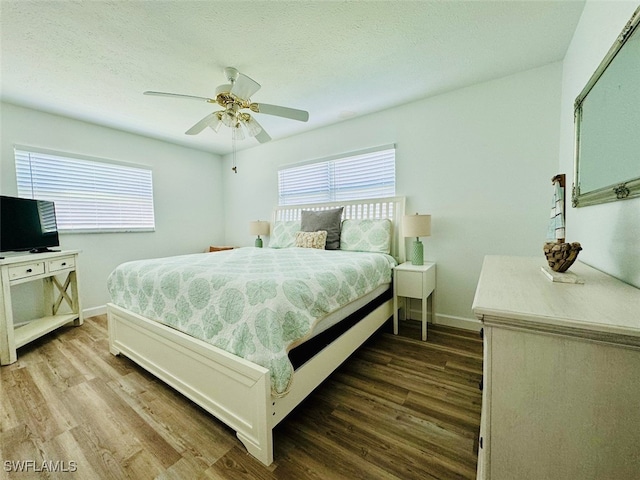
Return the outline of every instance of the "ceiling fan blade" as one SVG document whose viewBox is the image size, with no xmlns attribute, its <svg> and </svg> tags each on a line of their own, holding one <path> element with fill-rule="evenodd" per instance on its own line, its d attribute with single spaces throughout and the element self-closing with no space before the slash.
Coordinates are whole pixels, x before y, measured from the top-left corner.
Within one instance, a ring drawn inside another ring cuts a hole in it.
<svg viewBox="0 0 640 480">
<path fill-rule="evenodd" d="M 230 93 L 241 99 L 246 100 L 250 98 L 254 94 L 262 87 L 262 86 L 249 77 L 241 73 L 239 73 L 232 86 Z"/>
<path fill-rule="evenodd" d="M 184 98 L 202 101 L 205 101 L 211 103 L 217 103 L 214 99 L 203 97 L 189 95 L 169 93 L 164 92 L 150 91 L 146 91 L 142 93 L 145 95 L 162 96 L 169 97 Z"/>
<path fill-rule="evenodd" d="M 260 143 L 265 143 L 271 140 L 271 137 L 266 133 L 264 129 L 262 129 L 254 138 Z"/>
<path fill-rule="evenodd" d="M 261 103 L 252 103 L 249 108 L 255 112 L 277 116 L 300 121 L 307 122 L 309 118 L 309 113 L 306 111 L 279 106 Z"/>
<path fill-rule="evenodd" d="M 199 134 L 202 130 L 208 126 L 215 124 L 219 119 L 218 112 L 213 112 L 205 117 L 184 133 L 190 135 L 194 135 Z"/>
</svg>

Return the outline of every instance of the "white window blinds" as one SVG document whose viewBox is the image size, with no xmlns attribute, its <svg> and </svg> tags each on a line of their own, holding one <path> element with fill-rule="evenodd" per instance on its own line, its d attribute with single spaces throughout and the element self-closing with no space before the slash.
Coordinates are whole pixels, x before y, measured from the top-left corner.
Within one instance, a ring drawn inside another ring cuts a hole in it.
<svg viewBox="0 0 640 480">
<path fill-rule="evenodd" d="M 33 151 L 15 148 L 15 156 L 18 197 L 47 200 L 55 202 L 57 223 L 59 231 L 92 232 L 153 231 L 155 227 L 153 200 L 152 173 L 150 169 L 67 156 L 40 151 Z"/>
<path fill-rule="evenodd" d="M 278 173 L 279 189 L 279 205 L 303 204 L 395 196 L 395 148 L 391 146 L 358 153 L 343 157 L 280 169 Z"/>
</svg>

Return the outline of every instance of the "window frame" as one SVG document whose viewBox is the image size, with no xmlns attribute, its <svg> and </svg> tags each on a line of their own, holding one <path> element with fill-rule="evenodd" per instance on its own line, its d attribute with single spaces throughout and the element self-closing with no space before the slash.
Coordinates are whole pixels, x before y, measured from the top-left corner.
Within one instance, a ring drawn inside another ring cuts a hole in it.
<svg viewBox="0 0 640 480">
<path fill-rule="evenodd" d="M 374 147 L 366 149 L 283 166 L 278 169 L 278 202 L 279 206 L 369 199 L 373 198 L 392 197 L 396 195 L 396 148 L 395 144 Z M 361 176 L 357 172 L 357 167 L 348 164 L 360 164 L 380 160 L 380 166 L 386 170 L 386 174 L 379 177 L 382 181 L 373 181 L 367 182 L 365 172 Z M 300 183 L 295 184 L 296 176 Z M 311 171 L 315 169 L 316 175 Z"/>
<path fill-rule="evenodd" d="M 114 233 L 151 232 L 155 231 L 155 211 L 153 185 L 153 171 L 150 166 L 15 144 L 14 149 L 14 159 L 17 193 L 18 197 L 53 201 L 56 206 L 56 216 L 58 220 L 58 231 L 65 234 L 88 233 Z M 66 162 L 60 164 L 61 172 L 53 172 L 50 165 L 57 161 Z M 40 171 L 33 173 L 33 162 L 40 162 L 37 167 Z M 71 173 L 77 176 L 61 178 Z"/>
</svg>

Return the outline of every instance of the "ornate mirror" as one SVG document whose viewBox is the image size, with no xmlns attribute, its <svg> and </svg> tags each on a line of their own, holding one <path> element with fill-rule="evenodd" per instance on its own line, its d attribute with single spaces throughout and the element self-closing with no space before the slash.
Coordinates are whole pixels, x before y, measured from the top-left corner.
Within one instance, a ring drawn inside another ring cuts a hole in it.
<svg viewBox="0 0 640 480">
<path fill-rule="evenodd" d="M 640 6 L 635 12 L 575 102 L 575 171 L 572 200 L 573 207 L 579 207 L 640 196 L 640 28 L 637 28 L 640 21 Z"/>
</svg>

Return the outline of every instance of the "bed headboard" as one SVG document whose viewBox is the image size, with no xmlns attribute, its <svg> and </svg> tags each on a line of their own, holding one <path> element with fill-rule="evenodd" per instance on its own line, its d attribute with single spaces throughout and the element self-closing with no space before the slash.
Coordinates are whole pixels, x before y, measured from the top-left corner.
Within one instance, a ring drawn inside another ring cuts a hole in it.
<svg viewBox="0 0 640 480">
<path fill-rule="evenodd" d="M 381 198 L 312 204 L 279 206 L 274 209 L 272 222 L 281 221 L 293 221 L 300 220 L 302 210 L 325 210 L 340 207 L 344 207 L 342 219 L 389 219 L 392 223 L 391 253 L 399 263 L 405 262 L 405 242 L 401 230 L 402 220 L 405 210 L 405 197 L 386 197 Z"/>
</svg>

